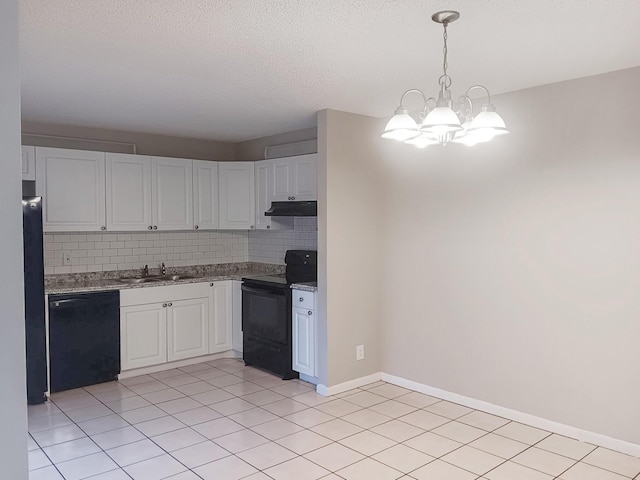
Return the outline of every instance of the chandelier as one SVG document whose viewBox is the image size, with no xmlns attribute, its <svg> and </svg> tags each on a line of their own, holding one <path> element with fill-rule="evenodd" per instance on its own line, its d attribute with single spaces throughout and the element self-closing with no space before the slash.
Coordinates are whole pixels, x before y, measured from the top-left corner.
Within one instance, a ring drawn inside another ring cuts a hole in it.
<svg viewBox="0 0 640 480">
<path fill-rule="evenodd" d="M 443 74 L 439 79 L 440 92 L 436 101 L 432 96 L 428 98 L 421 90 L 411 89 L 404 92 L 393 117 L 389 120 L 381 137 L 387 139 L 392 139 L 422 148 L 435 144 L 446 145 L 450 142 L 464 144 L 470 146 L 492 140 L 496 136 L 509 133 L 503 120 L 495 111 L 489 91 L 483 85 L 472 85 L 456 102 L 452 102 L 450 89 L 452 82 L 451 78 L 447 73 L 448 64 L 447 35 L 447 28 L 450 23 L 456 21 L 461 15 L 455 11 L 441 11 L 432 15 L 432 20 L 443 25 Z M 419 123 L 414 119 L 404 105 L 405 98 L 412 93 L 421 95 L 425 107 L 419 114 Z M 481 90 L 488 99 L 477 116 L 473 114 L 473 102 L 469 94 L 475 90 Z"/>
</svg>

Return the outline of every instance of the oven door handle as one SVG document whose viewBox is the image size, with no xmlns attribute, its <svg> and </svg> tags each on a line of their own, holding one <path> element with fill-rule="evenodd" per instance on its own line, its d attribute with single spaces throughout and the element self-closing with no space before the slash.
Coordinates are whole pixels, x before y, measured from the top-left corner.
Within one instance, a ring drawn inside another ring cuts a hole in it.
<svg viewBox="0 0 640 480">
<path fill-rule="evenodd" d="M 272 295 L 285 296 L 287 292 L 280 290 L 266 288 L 262 289 L 263 288 L 254 288 L 243 285 L 242 284 L 241 290 L 244 292 L 259 294 L 268 294 Z"/>
</svg>

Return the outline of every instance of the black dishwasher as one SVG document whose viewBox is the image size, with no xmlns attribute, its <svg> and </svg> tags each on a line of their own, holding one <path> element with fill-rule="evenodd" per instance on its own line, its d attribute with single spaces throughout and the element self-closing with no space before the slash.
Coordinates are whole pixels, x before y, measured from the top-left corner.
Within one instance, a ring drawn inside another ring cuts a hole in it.
<svg viewBox="0 0 640 480">
<path fill-rule="evenodd" d="M 56 392 L 114 380 L 120 372 L 120 339 L 119 290 L 93 293 L 49 295 L 49 346 L 50 368 L 50 392 Z"/>
</svg>

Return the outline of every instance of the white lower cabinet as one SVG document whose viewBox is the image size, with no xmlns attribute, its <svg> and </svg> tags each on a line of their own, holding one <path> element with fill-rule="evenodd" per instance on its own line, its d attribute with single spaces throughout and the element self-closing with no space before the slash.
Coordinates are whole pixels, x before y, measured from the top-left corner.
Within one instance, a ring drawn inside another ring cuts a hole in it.
<svg viewBox="0 0 640 480">
<path fill-rule="evenodd" d="M 167 329 L 167 310 L 161 302 L 150 304 L 121 307 L 121 370 L 126 370 L 159 364 L 167 362 L 167 341 L 166 337 Z"/>
<path fill-rule="evenodd" d="M 315 301 L 313 293 L 304 291 L 293 290 L 293 298 L 302 300 L 311 298 L 313 305 L 304 307 L 294 306 L 292 310 L 292 337 L 293 343 L 292 348 L 293 356 L 292 360 L 293 366 L 293 370 L 311 377 L 316 377 L 317 353 L 317 333 L 315 315 Z"/>
<path fill-rule="evenodd" d="M 180 360 L 208 354 L 209 350 L 208 336 L 209 330 L 209 297 L 184 300 L 178 300 L 167 303 L 167 329 L 168 361 Z"/>
<path fill-rule="evenodd" d="M 218 282 L 183 284 L 122 290 L 120 295 L 121 301 L 120 317 L 121 325 L 121 367 L 123 371 L 232 350 L 232 320 L 233 316 L 232 281 L 227 280 Z"/>
<path fill-rule="evenodd" d="M 232 281 L 222 281 L 210 283 L 211 291 L 211 300 L 210 302 L 213 307 L 213 314 L 211 319 L 209 335 L 209 353 L 214 354 L 232 349 L 232 318 L 233 314 Z"/>
</svg>

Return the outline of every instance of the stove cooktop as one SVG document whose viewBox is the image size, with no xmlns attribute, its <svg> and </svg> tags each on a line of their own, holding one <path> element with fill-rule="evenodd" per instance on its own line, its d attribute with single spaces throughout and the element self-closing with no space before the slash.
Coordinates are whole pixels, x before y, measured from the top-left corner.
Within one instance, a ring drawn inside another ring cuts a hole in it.
<svg viewBox="0 0 640 480">
<path fill-rule="evenodd" d="M 241 280 L 249 282 L 268 283 L 280 285 L 288 285 L 292 282 L 288 282 L 285 274 L 278 274 L 274 275 L 269 275 L 250 277 L 246 277 Z"/>
</svg>

